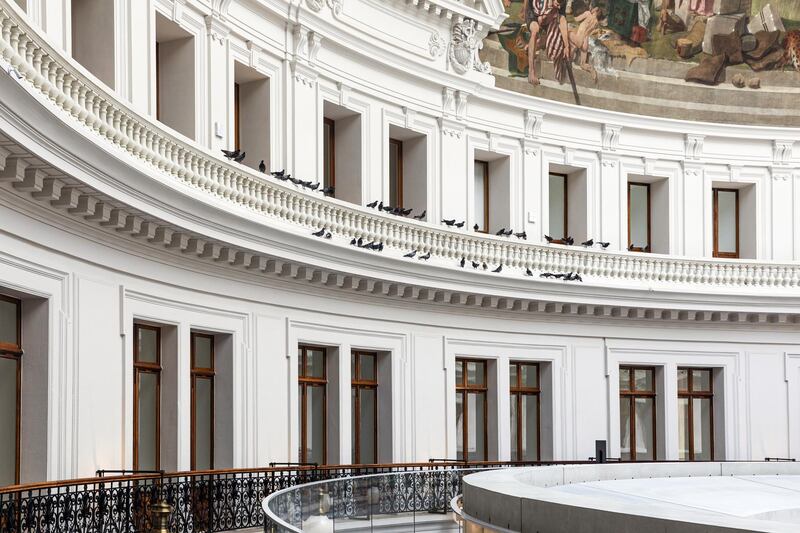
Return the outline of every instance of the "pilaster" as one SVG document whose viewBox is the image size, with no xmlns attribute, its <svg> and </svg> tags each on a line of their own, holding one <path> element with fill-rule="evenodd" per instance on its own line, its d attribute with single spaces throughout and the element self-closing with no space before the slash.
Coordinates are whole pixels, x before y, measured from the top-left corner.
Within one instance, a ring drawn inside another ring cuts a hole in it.
<svg viewBox="0 0 800 533">
<path fill-rule="evenodd" d="M 442 116 L 439 121 L 441 152 L 440 158 L 442 191 L 440 212 L 436 217 L 460 220 L 466 220 L 468 211 L 467 176 L 472 175 L 468 166 L 466 127 L 463 122 Z M 439 222 L 435 218 L 433 222 Z"/>
</svg>

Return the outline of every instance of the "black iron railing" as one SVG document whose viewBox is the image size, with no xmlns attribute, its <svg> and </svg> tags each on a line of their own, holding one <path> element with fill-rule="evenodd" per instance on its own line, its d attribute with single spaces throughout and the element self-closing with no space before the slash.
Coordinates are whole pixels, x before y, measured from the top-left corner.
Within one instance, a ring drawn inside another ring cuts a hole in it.
<svg viewBox="0 0 800 533">
<path fill-rule="evenodd" d="M 480 463 L 433 462 L 427 463 L 338 466 L 292 466 L 258 469 L 171 473 L 133 474 L 0 488 L 0 533 L 134 533 L 148 531 L 150 527 L 148 508 L 161 499 L 173 507 L 169 528 L 173 533 L 216 532 L 264 526 L 264 516 L 261 505 L 264 498 L 276 491 L 311 482 L 377 474 L 404 472 L 440 472 L 468 468 L 494 468 L 506 466 L 526 466 L 540 463 L 484 462 Z"/>
</svg>

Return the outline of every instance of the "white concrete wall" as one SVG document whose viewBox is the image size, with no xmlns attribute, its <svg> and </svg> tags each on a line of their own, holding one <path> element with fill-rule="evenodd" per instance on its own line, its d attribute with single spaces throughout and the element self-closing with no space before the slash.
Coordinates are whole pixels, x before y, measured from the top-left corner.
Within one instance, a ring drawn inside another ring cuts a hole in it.
<svg viewBox="0 0 800 533">
<path fill-rule="evenodd" d="M 658 455 L 668 459 L 677 459 L 677 366 L 705 366 L 719 369 L 725 387 L 714 398 L 723 414 L 715 422 L 723 436 L 724 459 L 761 459 L 766 456 L 798 457 L 800 450 L 796 421 L 800 402 L 785 401 L 798 395 L 796 353 L 800 353 L 800 333 L 753 324 L 675 328 L 564 320 L 476 315 L 468 311 L 443 314 L 422 305 L 385 305 L 379 302 L 345 301 L 308 291 L 288 292 L 280 287 L 233 279 L 213 269 L 204 272 L 109 249 L 91 239 L 52 228 L 4 204 L 0 287 L 40 296 L 57 268 L 61 281 L 47 297 L 51 321 L 43 332 L 49 345 L 49 386 L 45 404 L 52 413 L 43 461 L 49 478 L 88 476 L 96 469 L 132 466 L 132 326 L 135 320 L 166 326 L 164 364 L 164 467 L 182 469 L 189 468 L 189 333 L 193 329 L 230 335 L 232 403 L 224 418 L 230 417 L 229 463 L 234 467 L 257 466 L 272 461 L 296 460 L 298 435 L 296 348 L 299 343 L 323 344 L 344 355 L 338 367 L 338 387 L 331 385 L 330 395 L 345 406 L 349 401 L 349 350 L 366 348 L 388 354 L 391 365 L 390 429 L 392 461 L 415 461 L 455 456 L 454 361 L 459 355 L 492 359 L 496 384 L 491 415 L 493 460 L 510 458 L 507 386 L 509 360 L 541 361 L 548 370 L 543 373 L 543 459 L 578 460 L 593 456 L 595 439 L 608 439 L 610 456 L 619 456 L 617 372 L 620 364 L 645 364 L 659 367 L 664 407 L 657 424 L 665 446 Z M 349 462 L 350 409 L 344 408 L 331 423 L 338 451 L 329 462 Z M 23 446 L 23 455 L 34 453 L 35 446 Z"/>
</svg>

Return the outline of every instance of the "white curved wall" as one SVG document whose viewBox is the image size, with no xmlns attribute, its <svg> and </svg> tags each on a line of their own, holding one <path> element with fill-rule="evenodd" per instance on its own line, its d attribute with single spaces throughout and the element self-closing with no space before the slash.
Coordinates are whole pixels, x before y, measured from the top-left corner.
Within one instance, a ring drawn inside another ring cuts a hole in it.
<svg viewBox="0 0 800 533">
<path fill-rule="evenodd" d="M 189 469 L 189 331 L 194 328 L 232 336 L 232 467 L 297 459 L 297 344 L 321 344 L 347 356 L 353 347 L 389 352 L 392 366 L 392 459 L 406 461 L 455 456 L 454 364 L 456 356 L 480 356 L 494 361 L 493 459 L 510 459 L 508 364 L 509 360 L 536 360 L 546 365 L 551 403 L 544 459 L 584 459 L 594 454 L 594 439 L 608 439 L 611 457 L 619 454 L 618 364 L 650 364 L 660 369 L 659 457 L 677 459 L 676 371 L 680 365 L 715 367 L 721 375 L 718 458 L 749 459 L 800 454 L 798 354 L 796 265 L 768 262 L 796 260 L 800 254 L 798 160 L 791 152 L 796 130 L 676 122 L 563 106 L 493 89 L 491 76 L 474 71 L 461 75 L 430 44 L 449 37 L 451 21 L 465 15 L 494 25 L 501 2 L 486 2 L 488 13 L 480 14 L 464 3 L 431 3 L 430 11 L 411 2 L 346 1 L 342 2 L 279 2 L 118 2 L 115 96 L 146 116 L 155 113 L 153 40 L 156 11 L 195 36 L 195 147 L 212 165 L 219 149 L 230 147 L 234 59 L 270 77 L 270 161 L 302 178 L 320 175 L 322 111 L 325 100 L 361 114 L 361 202 L 387 196 L 386 143 L 391 125 L 427 134 L 427 209 L 434 223 L 443 217 L 472 220 L 470 174 L 475 150 L 509 157 L 508 218 L 514 229 L 526 229 L 535 244 L 547 230 L 547 169 L 550 164 L 587 173 L 587 234 L 619 246 L 624 240 L 624 182 L 628 174 L 666 177 L 669 184 L 669 251 L 672 256 L 710 257 L 710 190 L 713 182 L 755 183 L 754 262 L 707 262 L 691 285 L 644 276 L 628 285 L 599 276 L 578 287 L 521 281 L 510 274 L 494 277 L 457 270 L 454 257 L 434 258 L 431 265 L 400 260 L 401 253 L 365 255 L 341 242 L 321 243 L 307 236 L 311 218 L 290 212 L 313 203 L 299 195 L 285 217 L 266 218 L 234 193 L 225 198 L 172 179 L 181 166 L 157 169 L 134 139 L 125 151 L 83 126 L 82 97 L 46 99 L 35 84 L 0 81 L 4 165 L 0 203 L 0 288 L 48 300 L 48 327 L 24 333 L 48 339 L 48 396 L 38 400 L 46 409 L 46 478 L 87 476 L 96 469 L 132 466 L 132 323 L 140 319 L 174 327 L 176 383 L 170 469 Z M 41 26 L 57 50 L 68 33 L 41 18 L 57 15 L 47 0 L 29 0 L 30 23 Z M 350 463 L 350 413 L 344 408 L 338 416 L 339 454 L 330 462 Z M 89 190 L 126 206 L 116 211 L 82 205 Z M 371 217 L 333 200 L 317 212 L 341 210 L 344 220 Z M 725 268 L 750 268 L 754 274 L 717 284 L 716 273 Z M 341 358 L 338 399 L 349 402 L 349 364 Z M 12 48 L 9 29 L 3 53 L 29 75 Z M 490 238 L 472 246 L 492 251 L 505 246 Z M 586 254 L 584 266 L 607 260 L 618 256 Z M 520 307 L 513 299 L 538 297 L 544 303 Z M 143 121 L 153 138 L 163 135 L 158 126 Z M 663 256 L 635 270 L 646 274 Z M 445 251 L 450 241 L 430 230 Z M 308 264 L 343 274 L 317 273 Z M 63 114 L 60 105 L 74 105 L 72 115 Z M 571 265 L 572 251 L 556 259 Z M 252 251 L 243 265 L 241 248 Z"/>
</svg>

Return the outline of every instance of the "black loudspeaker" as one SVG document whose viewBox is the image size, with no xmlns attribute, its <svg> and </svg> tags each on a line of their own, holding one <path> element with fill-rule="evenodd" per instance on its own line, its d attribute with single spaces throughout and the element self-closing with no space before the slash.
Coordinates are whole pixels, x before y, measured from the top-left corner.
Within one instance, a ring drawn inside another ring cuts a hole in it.
<svg viewBox="0 0 800 533">
<path fill-rule="evenodd" d="M 607 442 L 604 440 L 595 440 L 595 461 L 599 463 L 605 463 L 607 459 Z"/>
</svg>

